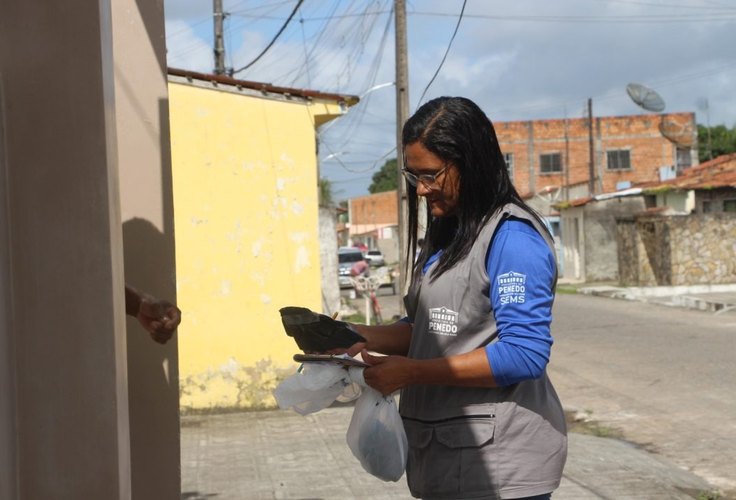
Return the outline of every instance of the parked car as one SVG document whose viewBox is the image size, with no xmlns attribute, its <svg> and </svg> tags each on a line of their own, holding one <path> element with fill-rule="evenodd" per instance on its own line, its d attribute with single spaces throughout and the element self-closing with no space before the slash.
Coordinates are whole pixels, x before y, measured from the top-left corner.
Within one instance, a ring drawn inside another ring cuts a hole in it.
<svg viewBox="0 0 736 500">
<path fill-rule="evenodd" d="M 380 250 L 368 250 L 364 258 L 368 261 L 371 266 L 381 266 L 385 265 L 385 260 L 383 255 Z"/>
<path fill-rule="evenodd" d="M 364 260 L 365 259 L 360 249 L 351 247 L 343 247 L 338 250 L 338 281 L 340 288 L 351 288 L 353 285 L 351 279 L 351 270 L 355 264 Z"/>
</svg>

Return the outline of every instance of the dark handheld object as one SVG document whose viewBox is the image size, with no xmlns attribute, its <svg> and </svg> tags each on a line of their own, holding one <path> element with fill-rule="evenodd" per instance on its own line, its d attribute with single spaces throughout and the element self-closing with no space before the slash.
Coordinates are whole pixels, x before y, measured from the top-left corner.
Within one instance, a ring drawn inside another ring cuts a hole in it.
<svg viewBox="0 0 736 500">
<path fill-rule="evenodd" d="M 338 348 L 348 348 L 358 342 L 366 342 L 365 338 L 360 335 L 345 322 L 335 320 L 325 315 L 314 312 L 307 308 L 290 306 L 279 309 L 286 334 L 293 337 L 301 350 L 307 352 L 323 352 Z"/>
</svg>

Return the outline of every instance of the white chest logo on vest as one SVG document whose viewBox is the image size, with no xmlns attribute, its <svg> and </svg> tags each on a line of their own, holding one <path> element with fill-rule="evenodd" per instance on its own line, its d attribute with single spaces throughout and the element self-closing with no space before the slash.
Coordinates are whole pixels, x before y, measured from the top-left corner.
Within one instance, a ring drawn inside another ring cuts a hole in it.
<svg viewBox="0 0 736 500">
<path fill-rule="evenodd" d="M 526 280 L 526 275 L 512 271 L 509 272 L 496 277 L 499 300 L 501 304 L 512 304 L 516 303 L 521 304 L 525 302 Z"/>
<path fill-rule="evenodd" d="M 428 329 L 430 333 L 447 336 L 457 336 L 458 326 L 458 313 L 445 307 L 438 308 L 429 308 L 429 324 Z"/>
</svg>

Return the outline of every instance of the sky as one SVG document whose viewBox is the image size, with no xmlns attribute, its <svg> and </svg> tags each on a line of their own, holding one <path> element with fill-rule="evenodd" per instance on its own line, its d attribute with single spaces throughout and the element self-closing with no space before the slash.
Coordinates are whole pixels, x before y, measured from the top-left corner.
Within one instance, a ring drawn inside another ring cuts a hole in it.
<svg viewBox="0 0 736 500">
<path fill-rule="evenodd" d="M 648 114 L 629 98 L 625 86 L 636 82 L 655 90 L 667 104 L 664 112 L 695 112 L 698 124 L 736 126 L 736 0 L 406 0 L 410 113 L 427 100 L 443 95 L 464 96 L 474 100 L 494 122 L 586 116 L 588 100 L 592 98 L 593 116 Z M 367 195 L 372 176 L 387 160 L 396 156 L 393 0 L 303 0 L 297 9 L 298 0 L 223 0 L 225 64 L 239 78 L 282 86 L 361 96 L 361 102 L 340 118 L 321 127 L 319 134 L 320 175 L 331 181 L 335 200 Z M 213 21 L 211 0 L 165 0 L 167 58 L 169 67 L 205 72 L 213 72 Z M 267 51 L 253 64 L 243 70 L 272 42 L 293 11 L 292 18 Z"/>
</svg>

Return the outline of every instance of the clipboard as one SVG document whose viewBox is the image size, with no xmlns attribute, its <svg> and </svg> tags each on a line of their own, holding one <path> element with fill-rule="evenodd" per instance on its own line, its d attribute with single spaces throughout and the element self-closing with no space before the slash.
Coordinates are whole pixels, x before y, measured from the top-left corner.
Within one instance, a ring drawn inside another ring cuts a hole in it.
<svg viewBox="0 0 736 500">
<path fill-rule="evenodd" d="M 323 362 L 333 363 L 347 367 L 355 366 L 356 367 L 369 367 L 370 365 L 364 362 L 354 358 L 348 358 L 336 355 L 326 354 L 308 354 L 298 353 L 293 356 L 293 360 L 300 363 Z"/>
</svg>

